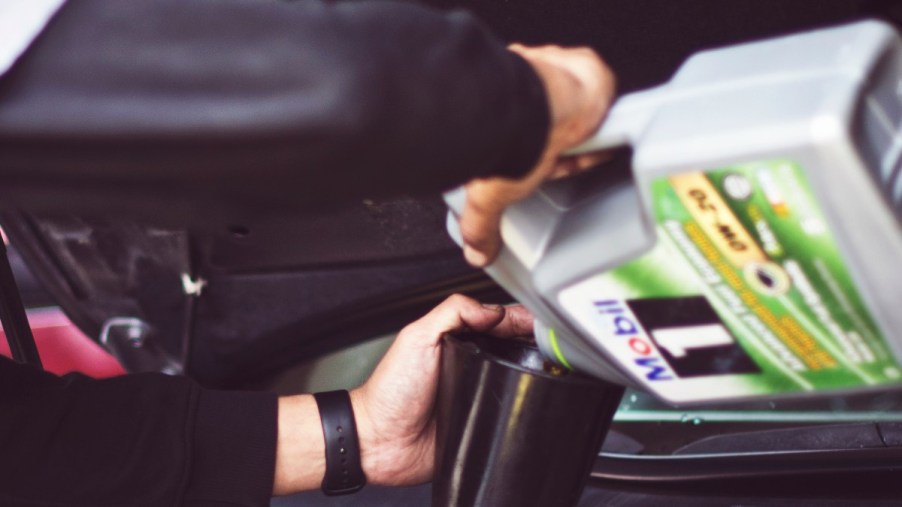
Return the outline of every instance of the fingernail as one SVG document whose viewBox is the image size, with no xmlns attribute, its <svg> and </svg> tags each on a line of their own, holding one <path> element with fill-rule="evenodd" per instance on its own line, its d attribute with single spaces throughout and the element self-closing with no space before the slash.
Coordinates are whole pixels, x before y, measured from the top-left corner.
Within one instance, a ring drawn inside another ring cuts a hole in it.
<svg viewBox="0 0 902 507">
<path fill-rule="evenodd" d="M 484 267 L 487 263 L 488 260 L 486 255 L 476 250 L 469 246 L 464 246 L 463 252 L 464 256 L 468 263 L 475 267 Z"/>
<path fill-rule="evenodd" d="M 501 305 L 497 304 L 482 304 L 482 307 L 486 309 L 491 311 L 498 312 L 502 311 L 505 308 Z"/>
</svg>

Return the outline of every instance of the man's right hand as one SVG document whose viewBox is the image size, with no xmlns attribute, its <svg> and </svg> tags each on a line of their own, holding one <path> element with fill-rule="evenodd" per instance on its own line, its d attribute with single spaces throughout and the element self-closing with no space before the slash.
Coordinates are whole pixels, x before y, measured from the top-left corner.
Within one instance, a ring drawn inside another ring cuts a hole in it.
<svg viewBox="0 0 902 507">
<path fill-rule="evenodd" d="M 466 185 L 467 201 L 460 219 L 461 232 L 464 242 L 464 254 L 470 264 L 481 268 L 492 262 L 500 249 L 500 221 L 503 210 L 512 203 L 526 197 L 545 181 L 577 173 L 598 163 L 603 157 L 598 154 L 590 154 L 573 157 L 562 156 L 565 151 L 578 145 L 597 130 L 611 103 L 615 88 L 615 79 L 609 68 L 594 51 L 588 48 L 564 48 L 556 46 L 528 47 L 515 44 L 508 48 L 529 62 L 544 84 L 549 103 L 551 126 L 545 148 L 537 164 L 527 176 L 517 181 L 498 177 L 474 180 Z"/>
</svg>

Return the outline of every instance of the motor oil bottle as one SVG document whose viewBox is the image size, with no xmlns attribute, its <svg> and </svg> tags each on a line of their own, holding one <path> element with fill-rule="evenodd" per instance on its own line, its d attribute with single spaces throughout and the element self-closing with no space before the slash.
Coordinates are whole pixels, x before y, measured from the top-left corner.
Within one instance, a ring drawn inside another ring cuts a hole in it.
<svg viewBox="0 0 902 507">
<path fill-rule="evenodd" d="M 864 22 L 702 52 L 688 59 L 667 84 L 617 99 L 600 131 L 577 151 L 629 146 L 633 149 L 630 181 L 589 189 L 573 180 L 553 184 L 506 210 L 502 222 L 503 251 L 486 272 L 536 315 L 536 339 L 546 357 L 562 366 L 608 380 L 638 387 L 674 404 L 766 396 L 772 397 L 879 388 L 902 382 L 902 170 L 902 41 L 889 25 L 876 21 Z M 450 233 L 460 242 L 456 218 L 465 199 L 461 189 L 448 194 Z"/>
</svg>

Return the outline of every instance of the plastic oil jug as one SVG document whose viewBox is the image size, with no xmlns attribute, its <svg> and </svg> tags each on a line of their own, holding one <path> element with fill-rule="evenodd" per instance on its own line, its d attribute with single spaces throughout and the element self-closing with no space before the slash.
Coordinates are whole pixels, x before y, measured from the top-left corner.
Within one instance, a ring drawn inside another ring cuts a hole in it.
<svg viewBox="0 0 902 507">
<path fill-rule="evenodd" d="M 564 180 L 507 209 L 502 220 L 503 251 L 486 272 L 536 315 L 536 339 L 545 356 L 561 365 L 600 378 L 641 388 L 675 404 L 754 397 L 799 395 L 878 388 L 902 382 L 902 140 L 902 42 L 891 26 L 873 20 L 702 52 L 688 59 L 666 85 L 624 96 L 616 102 L 599 132 L 578 150 L 585 151 L 628 145 L 632 148 L 631 179 L 615 185 L 603 184 L 587 192 L 582 183 Z M 459 241 L 456 216 L 465 200 L 462 189 L 445 195 L 450 208 L 448 230 Z"/>
</svg>

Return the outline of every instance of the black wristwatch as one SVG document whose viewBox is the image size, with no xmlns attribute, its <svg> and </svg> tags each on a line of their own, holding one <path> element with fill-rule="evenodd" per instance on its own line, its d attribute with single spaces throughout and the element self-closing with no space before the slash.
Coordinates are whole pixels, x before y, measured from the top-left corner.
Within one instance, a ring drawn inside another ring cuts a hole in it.
<svg viewBox="0 0 902 507">
<path fill-rule="evenodd" d="M 361 489 L 367 482 L 361 466 L 360 451 L 354 415 L 348 391 L 341 390 L 313 394 L 319 409 L 324 434 L 326 470 L 322 485 L 322 491 L 329 496 L 353 493 Z"/>
</svg>

